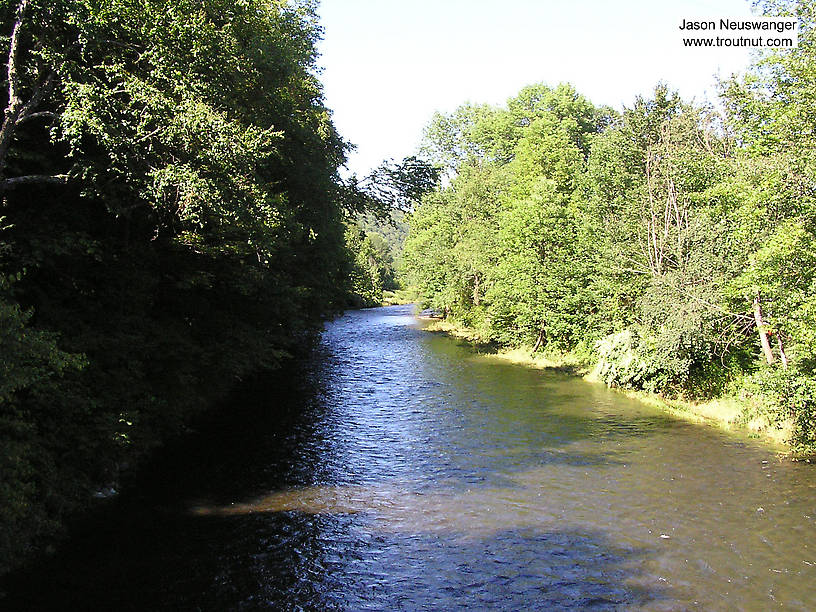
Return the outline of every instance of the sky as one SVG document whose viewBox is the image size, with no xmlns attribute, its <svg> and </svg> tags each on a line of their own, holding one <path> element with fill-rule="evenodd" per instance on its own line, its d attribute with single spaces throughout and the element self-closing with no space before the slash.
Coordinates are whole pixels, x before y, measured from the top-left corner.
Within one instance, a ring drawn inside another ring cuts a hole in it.
<svg viewBox="0 0 816 612">
<path fill-rule="evenodd" d="M 423 129 L 435 112 L 450 112 L 465 102 L 503 104 L 525 85 L 541 82 L 553 86 L 567 81 L 596 105 L 630 106 L 637 95 L 648 96 L 660 80 L 691 101 L 716 101 L 716 77 L 744 71 L 751 58 L 748 49 L 690 49 L 683 46 L 679 28 L 683 20 L 751 17 L 750 2 L 739 0 L 322 0 L 319 12 L 325 33 L 319 48 L 326 104 L 333 110 L 333 120 L 343 138 L 357 146 L 349 157 L 348 170 L 362 176 L 386 159 L 400 160 L 417 152 Z"/>
</svg>

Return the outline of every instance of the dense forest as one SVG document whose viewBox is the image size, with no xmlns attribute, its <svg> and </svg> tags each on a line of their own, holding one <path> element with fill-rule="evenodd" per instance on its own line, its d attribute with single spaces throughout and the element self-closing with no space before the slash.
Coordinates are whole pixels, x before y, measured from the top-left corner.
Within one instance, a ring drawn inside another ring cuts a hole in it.
<svg viewBox="0 0 816 612">
<path fill-rule="evenodd" d="M 65 517 L 118 488 L 119 472 L 186 428 L 192 417 L 209 407 L 239 380 L 260 370 L 274 368 L 291 355 L 310 346 L 326 317 L 353 303 L 365 303 L 349 280 L 367 272 L 368 254 L 361 255 L 358 221 L 366 211 L 381 218 L 409 191 L 401 164 L 388 163 L 365 181 L 338 175 L 349 148 L 334 129 L 318 78 L 316 43 L 321 35 L 313 3 L 217 0 L 23 0 L 3 3 L 0 18 L 5 67 L 0 103 L 5 111 L 0 136 L 0 490 L 0 573 L 58 534 Z M 363 235 L 379 258 L 389 255 Z"/>
<path fill-rule="evenodd" d="M 446 181 L 413 212 L 404 254 L 409 282 L 418 288 L 425 306 L 475 331 L 483 341 L 561 354 L 597 368 L 598 375 L 610 385 L 651 391 L 692 400 L 732 395 L 744 403 L 745 419 L 761 415 L 773 424 L 793 423 L 793 445 L 798 452 L 816 450 L 816 104 L 816 35 L 812 2 L 773 2 L 765 5 L 766 14 L 798 16 L 801 26 L 798 49 L 763 54 L 745 74 L 720 82 L 722 109 L 685 103 L 664 83 L 620 112 L 596 106 L 568 85 L 525 87 L 503 107 L 467 103 L 449 114 L 437 114 L 425 129 L 424 156 L 443 170 Z"/>
</svg>

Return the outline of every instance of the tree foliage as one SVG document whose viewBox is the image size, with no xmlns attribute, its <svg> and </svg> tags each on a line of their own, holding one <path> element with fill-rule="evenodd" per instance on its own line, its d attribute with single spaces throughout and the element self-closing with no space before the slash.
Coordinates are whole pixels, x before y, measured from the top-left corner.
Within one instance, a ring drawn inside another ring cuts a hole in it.
<svg viewBox="0 0 816 612">
<path fill-rule="evenodd" d="M 310 343 L 325 316 L 344 306 L 354 256 L 345 243 L 345 222 L 373 200 L 338 175 L 347 147 L 332 125 L 317 76 L 315 46 L 321 33 L 312 2 L 267 2 L 259 0 L 17 0 L 0 7 L 0 31 L 5 64 L 0 101 L 5 112 L 0 137 L 0 192 L 3 220 L 0 236 L 0 335 L 3 379 L 0 383 L 0 499 L 0 571 L 54 531 L 66 514 L 85 505 L 97 487 L 117 481 L 119 468 L 183 429 L 191 417 L 222 395 L 232 383 L 260 369 L 272 367 Z"/>
<path fill-rule="evenodd" d="M 814 144 L 814 15 L 812 3 L 789 0 L 767 1 L 759 5 L 766 14 L 798 16 L 802 32 L 798 49 L 765 53 L 746 74 L 721 83 L 725 114 L 684 102 L 663 83 L 619 114 L 594 106 L 567 85 L 526 87 L 502 107 L 468 104 L 447 115 L 436 114 L 425 130 L 424 154 L 443 169 L 449 179 L 413 212 L 405 256 L 412 282 L 418 286 L 426 305 L 477 329 L 484 338 L 510 345 L 583 352 L 592 345 L 600 376 L 610 384 L 699 398 L 737 391 L 777 421 L 791 417 L 796 425 L 794 441 L 800 449 L 813 449 L 816 397 L 812 392 L 816 365 L 815 199 L 816 163 Z"/>
</svg>

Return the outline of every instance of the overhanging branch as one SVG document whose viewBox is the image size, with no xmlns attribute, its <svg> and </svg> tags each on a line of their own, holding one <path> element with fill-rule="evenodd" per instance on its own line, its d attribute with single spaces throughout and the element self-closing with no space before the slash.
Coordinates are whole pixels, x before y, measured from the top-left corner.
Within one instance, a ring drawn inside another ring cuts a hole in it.
<svg viewBox="0 0 816 612">
<path fill-rule="evenodd" d="M 23 117 L 18 121 L 18 125 L 28 121 L 43 118 L 55 121 L 59 119 L 59 114 L 49 111 L 42 111 L 29 114 Z"/>
<path fill-rule="evenodd" d="M 64 174 L 58 175 L 29 175 L 5 179 L 0 182 L 0 191 L 7 191 L 22 186 L 34 184 L 51 185 L 66 185 L 70 179 L 70 175 Z"/>
</svg>

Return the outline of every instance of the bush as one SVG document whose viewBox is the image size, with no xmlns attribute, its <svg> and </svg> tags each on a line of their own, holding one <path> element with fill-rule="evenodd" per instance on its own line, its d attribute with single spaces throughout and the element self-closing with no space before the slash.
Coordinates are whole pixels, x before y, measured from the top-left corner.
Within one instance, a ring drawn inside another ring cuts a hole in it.
<svg viewBox="0 0 816 612">
<path fill-rule="evenodd" d="M 597 372 L 600 378 L 609 386 L 638 389 L 645 388 L 645 384 L 655 373 L 654 364 L 650 365 L 644 355 L 642 339 L 636 330 L 628 328 L 622 331 L 608 335 L 596 343 L 596 348 L 599 354 Z"/>
<path fill-rule="evenodd" d="M 802 455 L 816 455 L 816 380 L 793 368 L 786 369 L 776 368 L 764 368 L 747 379 L 744 393 L 751 402 L 750 414 L 745 416 L 760 416 L 765 418 L 772 424 L 779 426 L 785 421 L 791 420 L 793 424 L 793 432 L 790 442 L 795 452 Z"/>
</svg>

